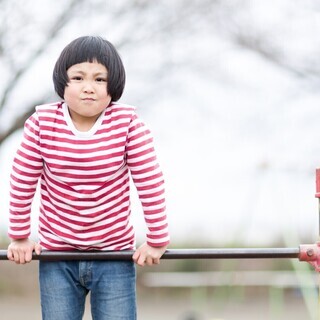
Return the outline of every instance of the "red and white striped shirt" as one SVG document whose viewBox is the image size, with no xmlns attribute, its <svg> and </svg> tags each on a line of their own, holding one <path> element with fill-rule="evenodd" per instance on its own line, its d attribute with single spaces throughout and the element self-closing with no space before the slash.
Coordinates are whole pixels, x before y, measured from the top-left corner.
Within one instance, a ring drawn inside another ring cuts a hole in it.
<svg viewBox="0 0 320 320">
<path fill-rule="evenodd" d="M 24 137 L 14 159 L 11 177 L 9 237 L 15 239 L 28 238 L 30 234 L 31 204 L 40 178 L 40 186 L 39 239 L 42 247 L 49 250 L 116 250 L 135 249 L 135 236 L 133 227 L 130 221 L 130 189 L 129 170 L 137 190 L 142 206 L 147 227 L 147 243 L 152 246 L 163 246 L 169 243 L 168 225 L 165 209 L 164 184 L 163 175 L 158 164 L 150 132 L 137 116 L 134 107 L 126 105 L 113 103 L 102 113 L 89 132 L 80 132 L 75 129 L 65 102 L 36 106 L 36 112 L 25 122 Z"/>
</svg>

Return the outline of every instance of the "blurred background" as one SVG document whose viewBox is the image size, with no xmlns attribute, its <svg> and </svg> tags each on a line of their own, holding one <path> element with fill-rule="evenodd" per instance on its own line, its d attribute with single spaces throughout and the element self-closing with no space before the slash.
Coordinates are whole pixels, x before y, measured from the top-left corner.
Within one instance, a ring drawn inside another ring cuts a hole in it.
<svg viewBox="0 0 320 320">
<path fill-rule="evenodd" d="M 138 113 L 150 127 L 155 138 L 157 153 L 166 178 L 167 203 L 172 241 L 171 247 L 296 247 L 301 243 L 313 243 L 318 240 L 318 204 L 315 198 L 315 171 L 320 161 L 319 127 L 320 102 L 320 3 L 315 0 L 269 0 L 157 0 L 108 0 L 0 0 L 0 168 L 1 212 L 0 229 L 3 248 L 7 247 L 8 189 L 11 161 L 22 134 L 22 126 L 37 104 L 59 101 L 53 90 L 52 69 L 61 50 L 74 38 L 85 35 L 100 35 L 111 41 L 119 51 L 127 72 L 126 90 L 120 101 L 137 106 Z M 139 269 L 138 287 L 140 319 L 222 320 L 245 319 L 317 319 L 317 279 L 310 267 L 295 261 L 192 261 L 164 261 L 160 267 Z M 0 305 L 6 318 L 14 320 L 29 313 L 29 319 L 40 319 L 37 285 L 37 263 L 16 267 L 3 261 L 0 266 Z M 136 226 L 138 244 L 144 241 L 145 228 L 138 199 L 133 195 L 133 218 Z M 37 239 L 37 197 L 34 202 L 32 236 Z"/>
</svg>

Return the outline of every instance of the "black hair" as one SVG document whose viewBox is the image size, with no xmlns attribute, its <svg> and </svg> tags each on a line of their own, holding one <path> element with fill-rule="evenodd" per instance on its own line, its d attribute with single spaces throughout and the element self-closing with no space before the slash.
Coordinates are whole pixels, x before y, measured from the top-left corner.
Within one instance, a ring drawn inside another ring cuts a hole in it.
<svg viewBox="0 0 320 320">
<path fill-rule="evenodd" d="M 85 62 L 97 62 L 105 66 L 108 72 L 107 79 L 107 87 L 106 89 L 111 97 L 111 101 L 115 101 L 119 100 L 123 92 L 125 84 L 125 70 L 121 59 L 116 49 L 109 41 L 97 36 L 83 36 L 74 40 L 65 47 L 61 53 L 60 56 L 56 62 L 53 72 L 53 82 L 56 93 L 64 100 L 65 87 L 68 85 L 69 79 L 66 71 L 73 65 Z"/>
</svg>

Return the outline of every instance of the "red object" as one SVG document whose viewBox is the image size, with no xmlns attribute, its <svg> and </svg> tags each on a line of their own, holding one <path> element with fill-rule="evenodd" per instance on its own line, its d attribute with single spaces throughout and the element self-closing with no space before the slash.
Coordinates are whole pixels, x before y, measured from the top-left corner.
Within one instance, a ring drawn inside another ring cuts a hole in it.
<svg viewBox="0 0 320 320">
<path fill-rule="evenodd" d="M 320 198 L 320 168 L 316 169 L 316 192 L 315 197 Z"/>
<path fill-rule="evenodd" d="M 302 261 L 308 262 L 310 264 L 314 267 L 315 271 L 320 272 L 320 242 L 316 242 L 318 243 L 312 244 L 300 245 L 299 248 L 300 249 L 299 256 L 299 260 Z"/>
</svg>

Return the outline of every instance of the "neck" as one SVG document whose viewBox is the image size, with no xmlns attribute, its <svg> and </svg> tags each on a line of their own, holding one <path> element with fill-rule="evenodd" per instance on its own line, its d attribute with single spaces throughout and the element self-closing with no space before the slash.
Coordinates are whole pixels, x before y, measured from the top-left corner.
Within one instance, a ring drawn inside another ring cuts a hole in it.
<svg viewBox="0 0 320 320">
<path fill-rule="evenodd" d="M 101 114 L 96 115 L 93 117 L 86 117 L 80 116 L 69 109 L 69 113 L 72 121 L 76 129 L 81 132 L 86 132 L 90 130 L 94 125 Z"/>
</svg>

